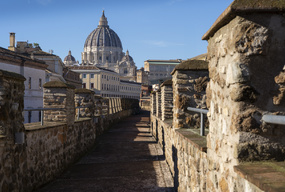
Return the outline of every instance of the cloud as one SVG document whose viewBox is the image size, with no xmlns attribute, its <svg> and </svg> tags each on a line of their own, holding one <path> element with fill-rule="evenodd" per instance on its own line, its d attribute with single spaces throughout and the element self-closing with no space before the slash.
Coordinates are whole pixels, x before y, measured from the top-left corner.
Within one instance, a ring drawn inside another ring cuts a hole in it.
<svg viewBox="0 0 285 192">
<path fill-rule="evenodd" d="M 154 46 L 159 47 L 163 47 L 178 46 L 183 46 L 184 44 L 179 43 L 175 43 L 163 41 L 155 40 L 145 40 L 147 41 L 143 41 L 143 43 Z"/>
</svg>

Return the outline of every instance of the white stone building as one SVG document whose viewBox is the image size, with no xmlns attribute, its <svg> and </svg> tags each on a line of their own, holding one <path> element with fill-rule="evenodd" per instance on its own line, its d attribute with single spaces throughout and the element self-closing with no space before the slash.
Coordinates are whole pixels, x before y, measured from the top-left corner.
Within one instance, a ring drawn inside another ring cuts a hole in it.
<svg viewBox="0 0 285 192">
<path fill-rule="evenodd" d="M 35 59 L 30 58 L 6 49 L 0 47 L 0 69 L 16 73 L 23 75 L 26 79 L 25 84 L 24 107 L 26 109 L 39 108 L 43 108 L 43 89 L 42 85 L 45 83 L 46 71 L 48 66 L 45 62 Z M 40 120 L 40 111 L 33 111 L 31 112 L 24 112 L 25 123 L 36 122 Z"/>
<path fill-rule="evenodd" d="M 139 99 L 140 95 L 141 85 L 141 83 L 137 83 L 135 82 L 122 80 L 120 75 L 117 73 L 111 70 L 95 66 L 70 66 L 69 69 L 75 72 L 80 73 L 80 78 L 82 79 L 83 87 L 84 88 L 89 89 L 94 91 L 96 95 L 99 95 L 103 97 L 113 97 L 130 98 Z"/>
</svg>

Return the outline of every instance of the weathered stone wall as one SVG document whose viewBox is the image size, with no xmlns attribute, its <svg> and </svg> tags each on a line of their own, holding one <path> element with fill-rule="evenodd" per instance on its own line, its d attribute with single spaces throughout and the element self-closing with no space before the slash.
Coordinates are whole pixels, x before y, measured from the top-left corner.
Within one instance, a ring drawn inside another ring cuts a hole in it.
<svg viewBox="0 0 285 192">
<path fill-rule="evenodd" d="M 173 89 L 173 124 L 174 128 L 188 128 L 196 126 L 196 124 L 200 122 L 199 119 L 200 119 L 199 115 L 188 111 L 187 107 L 201 108 L 206 109 L 206 94 L 205 92 L 207 84 L 209 80 L 208 75 L 207 65 L 206 61 L 204 65 L 200 70 L 194 69 L 184 70 L 177 69 L 172 73 Z"/>
<path fill-rule="evenodd" d="M 156 92 L 153 92 L 151 95 L 151 114 L 155 115 L 156 113 Z"/>
<path fill-rule="evenodd" d="M 76 121 L 72 127 L 69 126 L 65 123 L 57 123 L 53 125 L 50 122 L 43 126 L 41 126 L 37 123 L 31 124 L 26 124 L 27 136 L 27 153 L 29 154 L 27 159 L 28 169 L 27 176 L 30 180 L 30 189 L 34 189 L 51 180 L 66 168 L 89 149 L 94 145 L 96 137 L 96 126 L 92 123 L 92 119 L 87 119 L 83 120 Z"/>
<path fill-rule="evenodd" d="M 79 113 L 79 117 L 91 117 L 95 115 L 96 111 L 98 111 L 97 106 L 95 100 L 94 92 L 90 90 L 81 88 L 83 89 L 76 89 L 75 92 L 75 99 L 74 97 L 75 103 L 75 107 L 85 107 L 76 109 L 76 114 L 78 115 Z"/>
<path fill-rule="evenodd" d="M 74 123 L 75 111 L 74 91 L 74 87 L 68 85 L 62 82 L 56 81 L 51 81 L 43 85 L 45 89 L 44 90 L 44 99 L 43 104 L 44 108 L 59 108 L 59 110 L 48 110 L 44 112 L 44 119 L 45 121 L 60 122 L 67 122 L 68 124 L 72 124 Z"/>
<path fill-rule="evenodd" d="M 207 91 L 207 104 L 210 110 L 209 118 L 210 126 L 207 140 L 208 152 L 207 156 L 209 163 L 209 172 L 207 182 L 207 188 L 211 191 L 236 191 L 241 189 L 244 185 L 239 182 L 238 177 L 234 170 L 234 167 L 244 161 L 254 161 L 271 160 L 284 161 L 285 157 L 285 131 L 284 126 L 274 125 L 267 124 L 261 121 L 262 115 L 269 112 L 276 114 L 284 114 L 283 81 L 282 73 L 285 61 L 285 56 L 284 52 L 285 48 L 285 19 L 281 14 L 256 12 L 248 13 L 239 12 L 225 26 L 221 27 L 210 36 L 208 38 L 208 54 L 210 81 Z"/>
<path fill-rule="evenodd" d="M 161 106 L 161 90 L 158 90 L 155 95 L 156 95 L 156 115 L 157 117 L 161 117 L 162 113 Z"/>
<path fill-rule="evenodd" d="M 164 82 L 161 86 L 161 103 L 162 119 L 163 121 L 167 119 L 172 119 L 173 117 L 173 93 L 172 84 L 172 80 L 168 80 L 170 81 Z"/>
<path fill-rule="evenodd" d="M 205 146 L 205 142 L 201 144 L 201 141 L 206 141 L 206 138 L 195 134 L 188 129 L 173 129 L 171 123 L 165 123 L 162 119 L 155 116 L 151 115 L 152 123 L 153 136 L 157 139 L 163 149 L 164 156 L 169 166 L 171 172 L 174 179 L 174 185 L 177 191 L 206 191 L 206 177 L 208 168 L 207 155 L 205 151 L 205 147 L 201 147 L 201 145 Z M 194 142 L 190 140 L 194 140 Z"/>
<path fill-rule="evenodd" d="M 0 191 L 32 191 L 36 189 L 40 186 L 50 181 L 60 174 L 66 168 L 94 146 L 96 138 L 98 135 L 109 129 L 111 125 L 120 119 L 132 114 L 132 107 L 139 101 L 124 99 L 125 104 L 125 110 L 122 110 L 119 99 L 113 99 L 110 104 L 113 110 L 112 114 L 103 115 L 103 112 L 109 109 L 109 98 L 102 99 L 80 90 L 75 97 L 73 88 L 61 82 L 50 82 L 44 85 L 44 99 L 45 107 L 52 108 L 63 108 L 63 110 L 51 111 L 45 114 L 45 119 L 43 127 L 38 123 L 23 124 L 23 118 L 22 113 L 24 106 L 23 102 L 24 94 L 24 82 L 25 78 L 20 75 L 0 70 L 0 128 L 1 132 L 0 139 L 0 152 L 1 156 L 0 161 L 0 182 L 1 186 Z M 75 99 L 78 105 L 86 106 L 88 110 L 83 112 L 79 120 L 75 120 Z M 93 108 L 99 103 L 103 103 L 103 110 L 97 110 L 102 112 L 98 116 Z"/>
<path fill-rule="evenodd" d="M 24 134 L 24 129 L 22 112 L 24 107 L 24 91 L 25 89 L 24 84 L 25 78 L 18 74 L 0 70 L 0 191 L 25 191 L 27 188 L 27 183 L 28 179 L 26 176 L 27 164 L 26 159 L 27 157 L 25 141 L 22 143 L 17 144 L 16 136 L 19 135 Z"/>
</svg>

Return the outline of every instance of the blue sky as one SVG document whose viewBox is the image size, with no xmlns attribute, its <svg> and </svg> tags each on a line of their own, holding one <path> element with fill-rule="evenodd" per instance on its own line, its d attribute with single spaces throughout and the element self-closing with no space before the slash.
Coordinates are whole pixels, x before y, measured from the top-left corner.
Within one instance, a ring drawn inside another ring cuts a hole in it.
<svg viewBox="0 0 285 192">
<path fill-rule="evenodd" d="M 97 26 L 103 9 L 108 20 L 110 28 L 116 32 L 122 41 L 124 52 L 128 49 L 138 68 L 143 67 L 145 60 L 152 59 L 187 59 L 207 52 L 207 42 L 200 39 L 212 25 L 218 17 L 230 4 L 232 0 L 142 0 L 1 0 L 0 5 L 0 18 L 1 23 L 0 34 L 0 46 L 6 48 L 9 46 L 9 32 L 16 32 L 16 41 L 28 41 L 31 43 L 39 43 L 42 49 L 47 52 L 52 49 L 54 53 L 64 59 L 70 49 L 74 57 L 81 63 L 81 54 L 86 38 Z"/>
</svg>

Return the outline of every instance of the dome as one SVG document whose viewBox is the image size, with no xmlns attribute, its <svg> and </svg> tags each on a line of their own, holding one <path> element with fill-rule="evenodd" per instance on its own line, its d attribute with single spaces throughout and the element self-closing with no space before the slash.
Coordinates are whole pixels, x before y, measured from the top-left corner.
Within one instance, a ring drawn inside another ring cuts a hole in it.
<svg viewBox="0 0 285 192">
<path fill-rule="evenodd" d="M 68 62 L 66 61 L 72 62 L 76 62 L 75 58 L 71 55 L 71 51 L 69 51 L 69 54 L 64 58 L 64 62 Z"/>
<path fill-rule="evenodd" d="M 129 55 L 129 51 L 127 49 L 126 54 L 122 59 L 122 61 L 128 61 L 133 62 L 133 58 Z"/>
<path fill-rule="evenodd" d="M 104 14 L 104 10 L 103 13 L 100 19 L 98 27 L 90 33 L 85 42 L 84 47 L 85 48 L 90 47 L 90 48 L 95 46 L 96 47 L 117 47 L 122 49 L 122 46 L 121 41 L 117 34 L 111 29 L 109 28 L 107 19 Z"/>
</svg>

